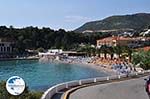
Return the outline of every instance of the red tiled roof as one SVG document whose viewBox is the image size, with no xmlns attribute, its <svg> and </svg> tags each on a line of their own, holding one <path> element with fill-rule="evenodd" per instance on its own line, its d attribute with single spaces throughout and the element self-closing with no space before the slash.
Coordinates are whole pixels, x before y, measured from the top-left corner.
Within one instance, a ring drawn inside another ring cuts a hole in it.
<svg viewBox="0 0 150 99">
<path fill-rule="evenodd" d="M 136 49 L 137 50 L 139 50 L 150 51 L 150 46 L 145 47 Z"/>
<path fill-rule="evenodd" d="M 109 37 L 98 40 L 96 41 L 106 41 L 119 40 L 140 40 L 145 39 L 145 40 L 149 39 L 150 41 L 150 38 L 140 37 L 133 38 L 127 37 L 119 37 L 115 36 L 113 37 Z"/>
<path fill-rule="evenodd" d="M 149 51 L 150 50 L 150 46 L 148 47 L 144 47 L 145 52 L 146 51 Z"/>
</svg>

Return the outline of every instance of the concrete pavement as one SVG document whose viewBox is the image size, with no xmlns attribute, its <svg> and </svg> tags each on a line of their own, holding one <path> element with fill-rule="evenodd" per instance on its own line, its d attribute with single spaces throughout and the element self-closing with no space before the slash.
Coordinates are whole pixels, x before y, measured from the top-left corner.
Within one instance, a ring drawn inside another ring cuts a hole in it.
<svg viewBox="0 0 150 99">
<path fill-rule="evenodd" d="M 141 77 L 143 78 L 139 78 L 131 80 L 124 81 L 111 83 L 105 84 L 103 84 L 92 86 L 79 89 L 72 93 L 70 95 L 69 99 L 149 99 L 149 98 L 146 93 L 145 90 L 145 85 L 144 85 L 145 83 L 144 78 L 148 78 L 146 77 Z"/>
</svg>

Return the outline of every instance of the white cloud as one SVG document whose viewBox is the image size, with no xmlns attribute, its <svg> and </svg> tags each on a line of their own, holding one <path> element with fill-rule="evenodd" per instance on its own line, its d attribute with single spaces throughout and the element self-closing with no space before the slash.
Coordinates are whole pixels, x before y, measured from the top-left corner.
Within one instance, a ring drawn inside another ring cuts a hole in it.
<svg viewBox="0 0 150 99">
<path fill-rule="evenodd" d="M 73 23 L 80 22 L 87 22 L 92 20 L 92 19 L 87 17 L 74 15 L 75 16 L 65 16 L 65 22 Z"/>
</svg>

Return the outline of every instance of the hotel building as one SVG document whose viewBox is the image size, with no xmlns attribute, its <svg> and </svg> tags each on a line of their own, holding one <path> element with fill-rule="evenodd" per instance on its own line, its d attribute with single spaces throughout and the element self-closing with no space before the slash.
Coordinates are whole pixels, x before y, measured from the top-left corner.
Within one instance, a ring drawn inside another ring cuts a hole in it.
<svg viewBox="0 0 150 99">
<path fill-rule="evenodd" d="M 132 37 L 124 37 L 120 36 L 122 37 L 116 36 L 111 36 L 113 37 L 108 37 L 103 39 L 97 40 L 97 48 L 99 48 L 103 45 L 112 46 L 127 46 L 133 48 L 141 47 L 145 45 L 143 44 L 148 44 L 148 46 L 150 42 L 150 38 L 142 37 L 130 38 Z"/>
</svg>

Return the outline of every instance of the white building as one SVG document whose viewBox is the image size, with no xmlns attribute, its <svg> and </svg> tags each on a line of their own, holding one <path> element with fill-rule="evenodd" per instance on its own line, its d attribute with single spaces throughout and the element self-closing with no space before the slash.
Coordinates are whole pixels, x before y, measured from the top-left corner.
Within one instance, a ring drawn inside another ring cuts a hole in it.
<svg viewBox="0 0 150 99">
<path fill-rule="evenodd" d="M 4 40 L 0 39 L 0 58 L 6 58 L 11 57 L 11 55 L 13 52 L 13 45 L 12 47 L 13 43 L 12 42 L 2 41 Z"/>
<path fill-rule="evenodd" d="M 48 52 L 56 54 L 62 54 L 63 50 L 61 49 L 51 49 L 49 50 L 48 51 Z"/>
<path fill-rule="evenodd" d="M 45 56 L 55 56 L 59 55 L 63 53 L 63 50 L 61 49 L 52 49 L 48 50 L 48 52 L 39 52 L 39 55 L 40 57 Z"/>
</svg>

